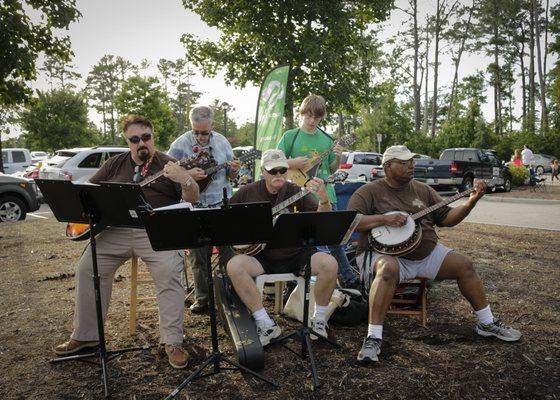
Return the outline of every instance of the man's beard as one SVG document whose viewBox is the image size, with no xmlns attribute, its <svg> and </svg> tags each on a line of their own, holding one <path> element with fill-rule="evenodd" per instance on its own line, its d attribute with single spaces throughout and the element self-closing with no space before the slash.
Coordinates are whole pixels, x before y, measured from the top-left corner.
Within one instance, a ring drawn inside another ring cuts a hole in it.
<svg viewBox="0 0 560 400">
<path fill-rule="evenodd" d="M 148 160 L 150 156 L 150 153 L 148 148 L 146 147 L 142 147 L 137 150 L 137 154 L 139 159 L 144 162 Z"/>
</svg>

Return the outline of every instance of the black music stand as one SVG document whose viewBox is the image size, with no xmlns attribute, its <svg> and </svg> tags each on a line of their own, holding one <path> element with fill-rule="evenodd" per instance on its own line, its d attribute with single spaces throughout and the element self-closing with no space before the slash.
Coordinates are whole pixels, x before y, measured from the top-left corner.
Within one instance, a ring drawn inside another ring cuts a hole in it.
<svg viewBox="0 0 560 400">
<path fill-rule="evenodd" d="M 191 248 L 206 246 L 222 246 L 242 244 L 254 244 L 269 240 L 272 235 L 272 226 L 271 205 L 267 202 L 261 203 L 249 203 L 230 205 L 225 204 L 222 208 L 210 209 L 166 209 L 141 212 L 140 216 L 144 224 L 154 250 L 167 250 Z M 276 387 L 280 386 L 276 382 L 244 366 L 229 359 L 220 351 L 218 341 L 214 290 L 209 291 L 209 305 L 211 325 L 212 354 L 165 399 L 174 398 L 178 393 L 195 379 L 210 376 L 226 370 L 235 370 L 248 373 L 255 377 Z M 207 262 L 207 278 L 209 288 L 213 288 L 213 284 L 211 264 L 211 252 L 209 252 Z M 209 364 L 213 364 L 213 371 L 206 374 L 201 373 Z M 222 361 L 234 367 L 223 367 L 219 365 Z"/>
<path fill-rule="evenodd" d="M 147 204 L 143 196 L 140 186 L 136 184 L 116 183 L 103 182 L 99 185 L 85 184 L 74 184 L 69 181 L 38 179 L 35 181 L 58 221 L 65 222 L 88 223 L 90 227 L 90 232 L 94 232 L 94 226 L 98 224 L 105 226 L 118 226 L 139 228 L 143 227 L 136 212 L 136 208 Z M 99 340 L 99 350 L 92 353 L 60 357 L 49 361 L 53 363 L 58 363 L 66 361 L 83 361 L 101 366 L 105 398 L 109 397 L 107 370 L 107 363 L 118 356 L 131 351 L 148 350 L 150 346 L 135 347 L 108 351 L 106 347 L 100 293 L 100 280 L 98 272 L 95 235 L 91 234 L 90 239 L 92 258 L 93 280 L 95 295 L 95 302 Z M 99 357 L 99 362 L 88 359 L 93 357 Z"/>
<path fill-rule="evenodd" d="M 273 239 L 266 245 L 268 249 L 294 247 L 305 247 L 307 254 L 307 264 L 304 269 L 304 276 L 305 284 L 304 289 L 303 316 L 302 327 L 271 342 L 271 345 L 279 344 L 302 358 L 308 357 L 311 366 L 314 389 L 320 387 L 317 374 L 317 370 L 311 344 L 310 333 L 338 348 L 340 345 L 330 339 L 321 336 L 308 327 L 309 311 L 309 294 L 311 270 L 311 258 L 314 246 L 333 245 L 345 242 L 357 224 L 357 211 L 332 211 L 330 212 L 308 212 L 281 214 L 274 225 Z M 283 343 L 294 336 L 299 336 L 302 342 L 301 352 L 298 353 Z"/>
</svg>

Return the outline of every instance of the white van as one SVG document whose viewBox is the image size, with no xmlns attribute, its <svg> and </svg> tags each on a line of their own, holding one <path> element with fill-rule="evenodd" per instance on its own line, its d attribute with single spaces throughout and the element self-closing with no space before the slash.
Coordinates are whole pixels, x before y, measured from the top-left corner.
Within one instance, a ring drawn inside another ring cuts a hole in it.
<svg viewBox="0 0 560 400">
<path fill-rule="evenodd" d="M 12 174 L 21 171 L 25 171 L 32 163 L 31 155 L 29 150 L 24 148 L 2 148 L 2 159 L 4 171 L 5 174 Z"/>
</svg>

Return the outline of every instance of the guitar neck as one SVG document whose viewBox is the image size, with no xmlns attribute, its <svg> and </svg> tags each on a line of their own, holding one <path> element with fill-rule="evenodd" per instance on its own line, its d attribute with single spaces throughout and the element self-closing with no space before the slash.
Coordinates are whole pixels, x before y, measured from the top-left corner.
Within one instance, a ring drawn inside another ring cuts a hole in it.
<svg viewBox="0 0 560 400">
<path fill-rule="evenodd" d="M 467 190 L 450 197 L 438 203 L 427 208 L 410 216 L 414 221 L 438 209 L 459 199 L 468 195 L 475 190 L 472 188 Z"/>
<path fill-rule="evenodd" d="M 164 170 L 161 170 L 156 173 L 150 176 L 143 180 L 138 184 L 142 187 L 143 187 L 153 182 L 162 176 L 163 176 L 164 172 Z"/>
<path fill-rule="evenodd" d="M 272 215 L 275 216 L 275 215 L 280 213 L 282 210 L 286 208 L 291 204 L 297 201 L 302 198 L 309 193 L 308 189 L 304 187 L 302 187 L 300 192 L 299 192 L 287 199 L 278 204 L 274 207 L 272 209 Z"/>
</svg>

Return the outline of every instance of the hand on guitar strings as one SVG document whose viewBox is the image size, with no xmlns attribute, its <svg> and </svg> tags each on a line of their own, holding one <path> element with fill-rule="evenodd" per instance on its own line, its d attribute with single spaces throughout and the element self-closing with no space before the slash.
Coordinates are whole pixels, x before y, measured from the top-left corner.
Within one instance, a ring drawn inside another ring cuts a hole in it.
<svg viewBox="0 0 560 400">
<path fill-rule="evenodd" d="M 384 226 L 400 227 L 404 226 L 406 223 L 408 216 L 403 214 L 391 214 L 387 215 L 384 215 Z"/>
<path fill-rule="evenodd" d="M 169 161 L 164 167 L 164 176 L 173 181 L 179 183 L 184 183 L 189 179 L 190 175 L 186 169 L 185 169 L 176 162 Z"/>
<path fill-rule="evenodd" d="M 306 187 L 311 191 L 316 194 L 319 199 L 320 203 L 329 202 L 329 200 L 323 180 L 319 178 L 315 177 L 306 184 Z"/>
<path fill-rule="evenodd" d="M 342 155 L 343 149 L 343 147 L 341 145 L 337 143 L 333 148 L 332 150 L 335 154 L 338 159 L 340 159 Z"/>
<path fill-rule="evenodd" d="M 300 169 L 304 171 L 307 171 L 310 167 L 311 169 L 311 163 L 309 159 L 305 156 L 302 156 L 294 158 L 288 160 L 288 164 L 290 165 L 290 168 Z"/>
<path fill-rule="evenodd" d="M 197 167 L 187 170 L 187 172 L 191 177 L 197 181 L 201 180 L 206 178 L 207 176 L 204 171 L 204 170 L 198 167 Z"/>
</svg>

